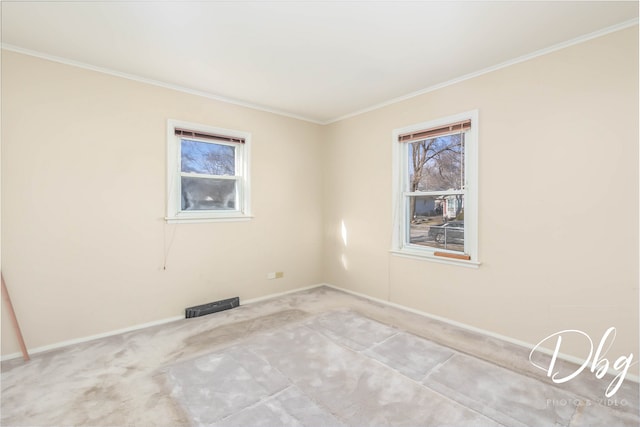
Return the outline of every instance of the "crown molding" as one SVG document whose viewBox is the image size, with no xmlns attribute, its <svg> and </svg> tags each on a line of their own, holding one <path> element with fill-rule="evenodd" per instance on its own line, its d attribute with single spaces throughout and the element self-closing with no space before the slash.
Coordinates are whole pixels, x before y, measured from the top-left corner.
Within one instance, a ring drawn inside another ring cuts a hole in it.
<svg viewBox="0 0 640 427">
<path fill-rule="evenodd" d="M 390 99 L 363 109 L 352 112 L 321 123 L 325 125 L 337 122 L 379 109 L 434 91 L 477 77 L 520 63 L 564 49 L 612 33 L 634 26 L 639 24 L 640 20 L 637 18 L 590 33 L 569 40 L 501 63 L 478 71 L 473 72 L 451 80 L 441 83 L 398 97 Z"/>
<path fill-rule="evenodd" d="M 235 105 L 261 111 L 317 124 L 324 124 L 323 122 L 307 117 L 268 107 L 218 95 L 209 92 L 197 90 L 190 88 L 123 72 L 108 68 L 93 65 L 24 48 L 6 43 L 1 43 L 1 49 L 59 63 L 126 79 L 163 88 Z"/>
<path fill-rule="evenodd" d="M 44 53 L 5 43 L 0 44 L 2 49 L 72 66 L 160 87 L 217 101 L 274 114 L 321 125 L 327 125 L 395 104 L 471 79 L 520 63 L 600 37 L 638 25 L 640 18 L 635 18 L 561 43 L 509 60 L 493 66 L 458 77 L 414 92 L 390 99 L 356 111 L 327 120 L 319 120 L 276 109 L 261 105 L 226 97 L 211 93 L 118 71 Z"/>
</svg>

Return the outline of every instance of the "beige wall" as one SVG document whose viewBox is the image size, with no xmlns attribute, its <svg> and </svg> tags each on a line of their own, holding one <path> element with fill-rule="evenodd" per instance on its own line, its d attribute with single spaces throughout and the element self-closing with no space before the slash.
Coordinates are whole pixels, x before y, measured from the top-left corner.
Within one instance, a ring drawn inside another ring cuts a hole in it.
<svg viewBox="0 0 640 427">
<path fill-rule="evenodd" d="M 237 106 L 14 53 L 3 51 L 2 72 L 2 267 L 28 346 L 32 348 L 180 315 L 185 307 L 228 297 L 252 298 L 321 283 L 322 194 L 319 125 Z M 252 206 L 255 219 L 249 222 L 166 225 L 165 220 L 166 122 L 169 118 L 252 132 Z M 18 351 L 9 322 L 2 321 L 2 354 Z M 283 279 L 266 280 L 267 272 L 284 271 Z"/>
<path fill-rule="evenodd" d="M 589 334 L 597 345 L 605 330 L 614 325 L 618 334 L 609 355 L 638 354 L 638 28 L 634 27 L 509 67 L 328 126 L 325 148 L 325 279 L 330 283 L 533 344 L 550 334 L 565 329 L 579 329 Z M 479 249 L 481 265 L 477 270 L 391 256 L 391 134 L 393 129 L 475 109 L 479 109 L 479 172 L 480 176 Z M 583 358 L 587 357 L 576 339 L 577 344 L 560 350 Z M 347 245 L 342 242 L 341 229 L 343 220 L 348 234 Z"/>
<path fill-rule="evenodd" d="M 582 329 L 598 341 L 605 329 L 615 325 L 618 334 L 610 355 L 638 353 L 638 32 L 637 26 L 324 127 L 13 53 L 3 52 L 2 101 L 2 264 L 29 347 L 36 347 L 178 315 L 186 306 L 236 295 L 245 299 L 324 282 L 420 310 L 533 344 L 559 329 Z M 480 113 L 480 268 L 470 269 L 391 256 L 391 133 L 393 129 L 474 109 Z M 169 118 L 252 132 L 253 221 L 240 223 L 168 225 L 162 220 L 165 207 L 165 121 Z M 2 355 L 19 351 L 6 320 L 2 327 Z M 266 281 L 267 271 L 285 271 L 285 279 Z M 587 357 L 576 347 L 561 349 L 578 357 Z M 342 223 L 347 233 L 346 246 L 341 235 Z"/>
</svg>

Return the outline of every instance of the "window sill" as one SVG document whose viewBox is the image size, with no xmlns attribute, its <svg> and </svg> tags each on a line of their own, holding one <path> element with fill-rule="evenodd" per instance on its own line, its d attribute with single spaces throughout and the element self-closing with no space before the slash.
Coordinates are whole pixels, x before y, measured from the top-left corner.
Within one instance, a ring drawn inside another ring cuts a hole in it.
<svg viewBox="0 0 640 427">
<path fill-rule="evenodd" d="M 481 264 L 480 262 L 476 261 L 442 257 L 433 255 L 433 253 L 414 250 L 406 249 L 400 250 L 391 250 L 391 255 L 412 259 L 422 260 L 444 264 L 461 266 L 469 268 L 478 268 Z"/>
<path fill-rule="evenodd" d="M 183 223 L 181 224 L 196 223 L 235 222 L 249 221 L 255 217 L 248 215 L 239 215 L 237 216 L 231 216 L 209 217 L 165 217 L 165 221 L 169 224 L 176 224 Z"/>
</svg>

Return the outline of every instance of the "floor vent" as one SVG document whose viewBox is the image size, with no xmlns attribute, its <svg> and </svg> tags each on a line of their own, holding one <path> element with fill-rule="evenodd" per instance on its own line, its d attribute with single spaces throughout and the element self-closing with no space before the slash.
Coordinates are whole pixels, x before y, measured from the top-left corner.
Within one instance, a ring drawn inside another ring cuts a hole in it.
<svg viewBox="0 0 640 427">
<path fill-rule="evenodd" d="M 197 317 L 221 311 L 226 310 L 239 306 L 239 297 L 229 298 L 230 299 L 221 300 L 197 306 L 191 307 L 185 309 L 185 318 L 190 318 Z"/>
</svg>

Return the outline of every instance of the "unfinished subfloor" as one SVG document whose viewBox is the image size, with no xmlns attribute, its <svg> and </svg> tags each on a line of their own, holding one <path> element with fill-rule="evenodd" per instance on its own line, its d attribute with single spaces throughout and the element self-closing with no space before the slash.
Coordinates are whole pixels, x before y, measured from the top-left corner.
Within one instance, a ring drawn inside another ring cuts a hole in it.
<svg viewBox="0 0 640 427">
<path fill-rule="evenodd" d="M 640 426 L 638 384 L 627 380 L 613 397 L 607 400 L 603 395 L 612 378 L 597 379 L 587 370 L 569 382 L 554 385 L 528 360 L 530 350 L 326 287 L 319 287 L 218 313 L 141 330 L 34 355 L 28 364 L 16 359 L 2 363 L 1 426 L 176 426 L 199 425 L 234 426 L 568 426 Z M 571 373 L 577 368 L 565 363 L 563 369 Z"/>
</svg>

